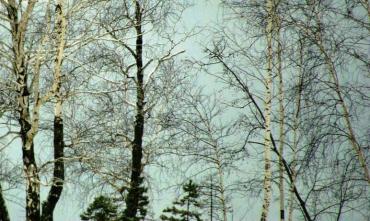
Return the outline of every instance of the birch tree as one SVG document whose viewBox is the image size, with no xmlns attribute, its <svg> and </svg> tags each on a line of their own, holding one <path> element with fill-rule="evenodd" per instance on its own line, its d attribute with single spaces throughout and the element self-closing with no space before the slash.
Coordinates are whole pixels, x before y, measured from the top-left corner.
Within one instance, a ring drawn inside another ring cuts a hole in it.
<svg viewBox="0 0 370 221">
<path fill-rule="evenodd" d="M 169 136 L 172 141 L 171 146 L 164 152 L 179 157 L 184 161 L 183 165 L 188 164 L 187 169 L 191 168 L 195 171 L 185 176 L 197 176 L 202 182 L 201 194 L 207 196 L 210 201 L 212 201 L 212 205 L 206 205 L 203 207 L 213 207 L 211 217 L 220 220 L 227 221 L 230 214 L 230 200 L 232 192 L 229 187 L 236 181 L 232 178 L 235 173 L 231 172 L 235 167 L 234 165 L 242 158 L 243 142 L 238 140 L 238 134 L 232 119 L 224 119 L 229 112 L 226 107 L 220 104 L 217 99 L 193 88 L 188 88 L 178 100 L 179 107 L 176 108 L 176 115 L 172 115 L 170 123 Z M 212 183 L 208 180 L 212 177 Z"/>
<path fill-rule="evenodd" d="M 334 85 L 334 90 L 337 96 L 338 102 L 342 109 L 342 112 L 346 127 L 348 131 L 348 137 L 352 147 L 364 172 L 364 177 L 370 185 L 370 172 L 368 168 L 364 153 L 357 139 L 351 122 L 350 117 L 349 111 L 344 99 L 343 95 L 341 91 L 341 87 L 337 71 L 336 70 L 335 65 L 327 50 L 324 45 L 323 32 L 322 34 L 323 25 L 320 18 L 321 17 L 320 12 L 313 9 L 315 14 L 313 15 L 317 26 L 318 31 L 315 34 L 315 43 L 319 49 L 323 57 L 328 71 L 331 77 L 331 80 Z M 367 8 L 369 9 L 369 5 Z"/>
<path fill-rule="evenodd" d="M 40 216 L 40 210 L 39 206 L 40 200 L 40 191 L 39 176 L 37 171 L 37 167 L 34 154 L 34 150 L 33 139 L 37 132 L 39 111 L 41 103 L 38 92 L 38 87 L 33 90 L 36 102 L 33 107 L 32 118 L 30 112 L 30 102 L 29 97 L 31 92 L 29 86 L 29 76 L 27 72 L 27 57 L 25 49 L 25 38 L 31 14 L 35 6 L 36 1 L 29 1 L 23 13 L 20 13 L 20 5 L 13 1 L 4 2 L 3 0 L 2 4 L 6 8 L 10 26 L 10 30 L 12 39 L 11 43 L 13 53 L 12 70 L 17 82 L 16 91 L 17 89 L 17 109 L 19 113 L 20 134 L 22 142 L 23 161 L 24 165 L 24 171 L 26 178 L 26 220 L 39 220 Z M 37 63 L 34 68 L 38 68 Z"/>
<path fill-rule="evenodd" d="M 273 41 L 272 43 L 274 28 L 275 8 L 275 2 L 271 0 L 266 2 L 267 16 L 267 24 L 266 28 L 267 44 L 267 73 L 264 79 L 264 83 L 266 89 L 264 101 L 264 119 L 265 117 L 264 126 L 265 131 L 264 136 L 264 159 L 265 163 L 264 186 L 264 200 L 263 204 L 261 217 L 261 221 L 265 221 L 268 219 L 268 215 L 271 197 L 271 178 L 272 174 L 271 169 L 271 127 L 272 89 L 272 84 L 273 52 Z"/>
<path fill-rule="evenodd" d="M 352 213 L 365 219 L 369 217 L 369 139 L 366 113 L 369 107 L 369 1 L 326 1 L 322 0 L 298 1 L 269 0 L 263 1 L 221 1 L 221 16 L 217 25 L 212 26 L 212 40 L 201 39 L 205 57 L 191 62 L 178 59 L 190 34 L 180 27 L 185 3 L 155 0 L 115 1 L 31 1 L 0 0 L 0 146 L 1 155 L 0 220 L 9 220 L 7 197 L 8 189 L 25 184 L 26 220 L 53 220 L 53 213 L 68 182 L 78 191 L 83 190 L 93 195 L 99 192 L 109 195 L 119 206 L 120 220 L 135 221 L 146 218 L 149 199 L 145 193 L 150 186 L 151 172 L 154 167 L 168 168 L 172 164 L 181 166 L 171 171 L 201 181 L 203 194 L 211 194 L 210 219 L 227 221 L 234 213 L 230 210 L 233 200 L 257 200 L 262 206 L 260 221 L 272 218 L 283 220 L 340 220 Z M 21 142 L 22 158 L 20 166 L 8 167 L 6 153 L 19 137 Z M 37 141 L 52 135 L 52 145 L 49 158 L 49 147 Z M 274 202 L 277 198 L 280 210 L 274 215 L 269 209 Z M 44 201 L 40 196 L 40 188 L 51 186 Z M 192 79 L 193 72 L 208 73 L 206 78 Z M 200 82 L 205 79 L 206 95 L 198 91 Z M 23 170 L 24 177 L 18 176 L 17 169 Z M 211 191 L 207 180 L 212 176 Z"/>
<path fill-rule="evenodd" d="M 54 123 L 53 130 L 54 136 L 53 140 L 54 152 L 54 166 L 52 182 L 51 188 L 48 194 L 47 200 L 42 204 L 42 213 L 41 220 L 49 221 L 53 221 L 53 213 L 56 205 L 60 198 L 63 189 L 65 173 L 64 170 L 64 144 L 63 125 L 62 104 L 64 99 L 61 92 L 62 78 L 62 65 L 64 54 L 65 43 L 66 33 L 66 20 L 64 12 L 64 0 L 58 0 L 56 6 L 56 22 L 55 27 L 57 35 L 56 44 L 56 56 L 54 66 L 54 88 L 52 89 L 56 102 L 54 106 Z"/>
<path fill-rule="evenodd" d="M 17 110 L 19 114 L 18 119 L 20 127 L 20 135 L 22 142 L 22 147 L 24 171 L 26 182 L 26 220 L 40 220 L 41 216 L 40 205 L 40 175 L 36 160 L 34 144 L 34 140 L 39 130 L 40 120 L 40 109 L 42 105 L 49 101 L 52 97 L 60 95 L 61 79 L 61 67 L 63 56 L 65 34 L 66 30 L 63 9 L 64 5 L 62 1 L 59 1 L 56 6 L 56 11 L 57 15 L 56 24 L 57 40 L 56 44 L 57 51 L 54 69 L 54 80 L 50 88 L 43 95 L 40 83 L 41 78 L 40 73 L 48 50 L 45 46 L 49 41 L 48 35 L 52 32 L 51 27 L 50 1 L 45 4 L 45 18 L 46 25 L 42 31 L 40 36 L 35 37 L 39 40 L 36 53 L 33 53 L 32 48 L 27 41 L 28 30 L 33 22 L 31 22 L 37 1 L 30 1 L 25 5 L 12 1 L 4 2 L 1 4 L 6 8 L 11 35 L 11 41 L 13 56 L 10 62 L 12 65 L 12 70 L 17 82 L 15 86 L 17 94 Z M 49 208 L 43 210 L 43 220 L 52 220 L 53 211 L 61 193 L 61 189 L 55 192 L 55 180 L 47 204 Z M 55 156 L 57 161 L 62 156 L 63 148 L 59 146 L 63 141 L 62 128 L 56 126 L 55 134 L 60 134 L 55 137 Z M 56 173 L 54 179 L 64 179 L 61 173 L 64 164 L 56 163 L 55 169 Z M 57 189 L 61 188 L 62 184 L 59 180 Z M 61 112 L 61 107 L 57 107 L 57 112 Z"/>
<path fill-rule="evenodd" d="M 275 26 L 273 34 L 274 34 L 274 40 L 276 43 L 276 57 L 277 55 L 276 62 L 277 70 L 276 70 L 278 77 L 278 91 L 279 113 L 279 191 L 280 221 L 285 221 L 285 190 L 284 186 L 285 181 L 284 176 L 284 166 L 282 160 L 283 155 L 284 157 L 285 130 L 285 122 L 284 87 L 283 66 L 282 61 L 283 43 L 281 38 L 282 22 L 281 10 L 282 10 L 280 5 L 282 1 L 275 1 L 275 7 L 274 24 Z"/>
<path fill-rule="evenodd" d="M 94 185 L 101 187 L 121 200 L 124 213 L 121 219 L 135 220 L 140 219 L 139 208 L 140 201 L 144 199 L 142 190 L 146 184 L 144 177 L 145 166 L 155 157 L 156 140 L 160 140 L 157 116 L 161 108 L 166 104 L 169 93 L 174 91 L 177 86 L 176 81 L 180 76 L 175 76 L 176 68 L 173 64 L 175 57 L 183 52 L 177 48 L 188 36 L 184 35 L 178 40 L 172 40 L 172 22 L 177 24 L 182 8 L 182 4 L 178 4 L 179 8 L 172 8 L 164 1 L 126 1 L 122 2 L 105 2 L 102 6 L 102 13 L 97 16 L 97 21 L 94 25 L 100 38 L 94 38 L 94 43 L 84 49 L 89 56 L 84 57 L 86 63 L 92 63 L 87 73 L 89 77 L 86 81 L 86 87 L 80 89 L 81 98 L 87 99 L 76 101 L 81 104 L 75 113 L 83 113 L 83 119 L 75 119 L 73 137 L 70 142 L 74 149 L 75 153 L 81 160 L 80 172 L 84 173 L 86 178 L 93 176 Z M 169 28 L 163 25 L 168 24 Z"/>
</svg>

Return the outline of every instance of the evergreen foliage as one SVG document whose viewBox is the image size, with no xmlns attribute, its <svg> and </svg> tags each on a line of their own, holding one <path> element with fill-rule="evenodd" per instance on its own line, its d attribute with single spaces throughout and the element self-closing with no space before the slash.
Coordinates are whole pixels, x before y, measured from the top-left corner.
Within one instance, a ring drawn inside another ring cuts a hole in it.
<svg viewBox="0 0 370 221">
<path fill-rule="evenodd" d="M 147 214 L 147 207 L 149 203 L 149 199 L 147 195 L 146 194 L 148 190 L 147 188 L 143 186 L 143 179 L 141 176 L 140 180 L 140 184 L 137 193 L 139 197 L 138 208 L 138 210 L 136 214 L 136 217 L 132 218 L 128 218 L 127 213 L 127 208 L 123 213 L 122 220 L 125 221 L 139 221 L 144 220 L 144 219 Z M 128 200 L 132 200 L 133 199 L 126 198 L 126 205 Z"/>
<path fill-rule="evenodd" d="M 114 202 L 112 198 L 104 196 L 99 196 L 94 199 L 93 203 L 91 203 L 85 212 L 80 215 L 81 220 L 88 221 L 119 221 L 117 220 L 124 221 L 140 221 L 144 220 L 147 213 L 147 206 L 149 203 L 149 199 L 146 194 L 148 189 L 141 184 L 140 186 L 138 191 L 140 195 L 138 205 L 139 205 L 137 213 L 134 218 L 129 218 L 126 214 L 126 209 L 120 209 L 116 202 Z M 143 179 L 141 177 L 141 182 L 142 184 Z M 126 197 L 126 201 L 128 200 Z"/>
<path fill-rule="evenodd" d="M 199 198 L 200 196 L 198 190 L 198 185 L 191 180 L 190 181 L 183 186 L 184 196 L 174 202 L 172 207 L 168 207 L 162 211 L 165 213 L 160 216 L 161 220 L 166 221 L 202 221 L 201 217 L 201 213 L 198 211 L 202 208 L 202 204 Z"/>
<path fill-rule="evenodd" d="M 93 203 L 91 203 L 85 212 L 80 215 L 81 219 L 81 220 L 88 221 L 117 221 L 118 219 L 117 209 L 118 207 L 113 201 L 111 198 L 103 196 L 99 196 L 94 199 Z"/>
</svg>

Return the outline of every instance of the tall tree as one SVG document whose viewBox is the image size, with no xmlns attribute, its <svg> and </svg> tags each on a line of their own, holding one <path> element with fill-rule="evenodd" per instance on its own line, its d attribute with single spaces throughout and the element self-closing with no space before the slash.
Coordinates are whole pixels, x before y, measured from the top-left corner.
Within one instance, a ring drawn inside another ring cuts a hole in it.
<svg viewBox="0 0 370 221">
<path fill-rule="evenodd" d="M 240 151 L 243 147 L 244 143 L 238 139 L 240 135 L 237 131 L 236 127 L 233 123 L 235 119 L 223 119 L 230 113 L 227 107 L 220 104 L 216 98 L 192 87 L 186 90 L 179 99 L 176 109 L 176 115 L 172 115 L 171 121 L 170 139 L 176 141 L 172 141 L 172 148 L 166 152 L 185 158 L 184 163 L 189 162 L 189 168 L 192 168 L 195 174 L 201 177 L 201 194 L 211 198 L 213 210 L 213 217 L 219 217 L 219 220 L 227 221 L 230 210 L 230 206 L 228 199 L 231 193 L 228 188 L 236 180 L 232 180 L 233 175 L 230 171 L 241 157 Z M 210 189 L 209 177 L 212 176 L 212 187 Z M 213 192 L 212 196 L 208 193 Z"/>
<path fill-rule="evenodd" d="M 184 51 L 177 51 L 178 42 L 171 39 L 172 33 L 162 27 L 162 22 L 167 24 L 167 17 L 181 12 L 176 11 L 172 14 L 167 12 L 173 9 L 164 1 L 124 1 L 117 4 L 111 1 L 104 5 L 105 12 L 108 16 L 99 17 L 97 29 L 106 33 L 103 39 L 96 39 L 96 45 L 90 46 L 91 59 L 100 71 L 89 73 L 92 79 L 87 87 L 91 87 L 94 89 L 82 89 L 82 93 L 91 94 L 96 99 L 92 104 L 86 101 L 86 105 L 91 106 L 94 111 L 86 111 L 90 119 L 81 123 L 92 130 L 83 129 L 89 137 L 84 137 L 88 141 L 79 146 L 79 155 L 92 174 L 99 176 L 99 181 L 116 190 L 119 195 L 125 200 L 124 220 L 136 220 L 140 218 L 140 201 L 144 199 L 142 188 L 145 177 L 143 173 L 148 160 L 152 158 L 155 144 L 145 142 L 151 142 L 158 132 L 156 117 L 160 102 L 166 102 L 166 96 L 162 96 L 176 87 L 174 75 L 172 63 L 174 57 Z M 94 81 L 95 75 L 101 79 L 98 84 Z M 88 156 L 86 152 L 87 148 L 92 154 Z M 146 35 L 151 41 L 145 42 Z M 76 125 L 77 129 L 82 125 Z"/>
<path fill-rule="evenodd" d="M 40 185 L 38 172 L 34 152 L 34 146 L 33 139 L 37 132 L 39 120 L 39 112 L 41 101 L 38 92 L 38 88 L 34 88 L 33 92 L 36 96 L 35 99 L 36 101 L 31 116 L 30 109 L 30 98 L 31 90 L 29 87 L 29 77 L 26 51 L 25 47 L 26 35 L 31 15 L 37 1 L 35 0 L 28 1 L 25 11 L 21 10 L 22 4 L 17 4 L 15 0 L 10 1 L 2 1 L 1 3 L 5 6 L 10 25 L 10 29 L 12 38 L 12 50 L 13 54 L 12 69 L 17 82 L 17 109 L 19 113 L 18 119 L 20 126 L 20 134 L 22 142 L 22 153 L 23 157 L 24 171 L 26 178 L 26 221 L 35 221 L 40 219 Z M 38 68 L 36 64 L 36 69 Z"/>
<path fill-rule="evenodd" d="M 52 220 L 52 215 L 56 204 L 60 197 L 64 175 L 63 169 L 64 165 L 60 160 L 63 155 L 63 146 L 63 127 L 59 126 L 54 126 L 55 138 L 54 146 L 55 150 L 54 160 L 56 161 L 53 183 L 46 206 L 43 210 L 44 215 L 41 218 L 40 201 L 40 172 L 36 160 L 34 144 L 35 138 L 39 131 L 41 107 L 55 97 L 60 97 L 57 99 L 56 116 L 60 118 L 62 98 L 60 96 L 60 90 L 62 82 L 62 75 L 61 71 L 65 45 L 66 25 L 65 16 L 63 12 L 64 5 L 63 1 L 58 1 L 55 10 L 55 31 L 51 27 L 52 16 L 50 6 L 52 1 L 48 1 L 43 4 L 39 4 L 40 8 L 45 11 L 45 16 L 40 16 L 40 20 L 44 19 L 43 22 L 47 25 L 38 26 L 37 19 L 34 18 L 34 11 L 37 1 L 30 1 L 26 4 L 14 1 L 2 1 L 1 3 L 7 10 L 8 21 L 10 25 L 11 43 L 13 56 L 8 58 L 8 62 L 12 64 L 12 71 L 17 82 L 15 86 L 17 97 L 17 110 L 19 114 L 17 117 L 20 127 L 20 136 L 22 143 L 22 150 L 23 166 L 26 182 L 26 220 Z M 41 84 L 42 80 L 43 67 L 48 61 L 45 56 L 49 52 L 54 56 L 54 50 L 49 50 L 48 45 L 54 44 L 56 50 L 53 75 L 51 84 L 47 86 Z M 35 29 L 39 29 L 39 34 L 29 38 L 30 32 Z M 55 32 L 55 43 L 49 35 Z M 58 183 L 57 188 L 55 183 Z"/>
<path fill-rule="evenodd" d="M 264 85 L 266 89 L 265 93 L 264 104 L 264 119 L 265 117 L 264 126 L 265 131 L 264 138 L 265 140 L 264 145 L 265 147 L 264 152 L 265 168 L 264 183 L 263 181 L 264 195 L 263 204 L 262 208 L 261 221 L 266 221 L 268 217 L 269 210 L 271 198 L 271 189 L 272 191 L 271 182 L 272 173 L 271 168 L 271 148 L 272 144 L 271 137 L 271 123 L 272 93 L 273 59 L 273 37 L 275 30 L 275 21 L 274 23 L 275 16 L 275 12 L 276 8 L 275 1 L 269 0 L 266 3 L 267 18 L 266 29 L 267 53 L 267 72 L 264 78 Z M 280 158 L 282 157 L 280 151 Z"/>
<path fill-rule="evenodd" d="M 280 217 L 280 221 L 285 221 L 285 192 L 284 185 L 285 181 L 284 176 L 284 166 L 282 160 L 284 154 L 285 132 L 285 125 L 284 90 L 284 80 L 282 66 L 283 66 L 282 61 L 283 44 L 281 39 L 282 19 L 280 13 L 281 9 L 280 5 L 283 2 L 276 0 L 274 4 L 274 23 L 273 38 L 276 43 L 276 57 L 276 62 L 277 70 L 276 70 L 278 77 L 278 91 L 279 113 L 279 173 L 279 195 Z"/>
<path fill-rule="evenodd" d="M 323 57 L 326 66 L 329 73 L 331 77 L 331 81 L 334 85 L 333 89 L 337 95 L 338 103 L 341 107 L 343 116 L 345 123 L 348 135 L 349 140 L 352 147 L 364 172 L 364 176 L 370 186 L 370 172 L 367 164 L 366 159 L 361 146 L 355 134 L 350 117 L 349 109 L 348 108 L 343 95 L 341 91 L 341 87 L 338 74 L 333 60 L 325 46 L 323 34 L 323 24 L 320 18 L 321 17 L 320 12 L 320 4 L 318 4 L 317 9 L 314 5 L 313 11 L 314 15 L 313 16 L 316 23 L 317 31 L 313 33 L 315 41 L 314 42 L 318 48 Z M 367 9 L 369 10 L 370 7 L 368 3 Z"/>
<path fill-rule="evenodd" d="M 125 219 L 134 221 L 136 216 L 139 205 L 139 201 L 141 194 L 139 190 L 141 183 L 141 175 L 143 167 L 142 163 L 143 151 L 144 122 L 145 96 L 144 87 L 143 52 L 143 47 L 142 18 L 143 8 L 139 1 L 135 1 L 135 12 L 134 25 L 136 32 L 136 36 L 135 51 L 133 54 L 135 58 L 136 64 L 136 114 L 134 128 L 134 139 L 132 145 L 132 156 L 130 185 L 126 202 Z"/>
<path fill-rule="evenodd" d="M 54 66 L 54 88 L 52 89 L 54 92 L 54 97 L 56 101 L 54 109 L 54 127 L 53 125 L 54 140 L 53 144 L 54 148 L 54 166 L 52 182 L 51 188 L 48 195 L 47 199 L 42 205 L 42 213 L 41 220 L 46 221 L 53 221 L 53 213 L 57 203 L 59 200 L 62 193 L 64 182 L 65 175 L 64 168 L 64 141 L 63 124 L 62 107 L 63 99 L 61 91 L 62 81 L 62 64 L 64 56 L 65 41 L 66 35 L 66 20 L 64 12 L 64 0 L 58 0 L 56 6 L 55 10 L 56 14 L 55 26 L 57 35 L 56 44 L 56 56 Z"/>
</svg>

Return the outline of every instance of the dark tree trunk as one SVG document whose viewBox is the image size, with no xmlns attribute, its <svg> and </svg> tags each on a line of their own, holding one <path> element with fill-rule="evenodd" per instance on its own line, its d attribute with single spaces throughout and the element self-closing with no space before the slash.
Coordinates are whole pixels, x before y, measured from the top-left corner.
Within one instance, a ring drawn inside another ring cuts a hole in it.
<svg viewBox="0 0 370 221">
<path fill-rule="evenodd" d="M 53 213 L 56 205 L 61 195 L 63 188 L 65 173 L 64 165 L 64 161 L 63 156 L 64 158 L 63 125 L 63 121 L 61 117 L 57 116 L 54 119 L 54 159 L 55 159 L 53 176 L 52 185 L 48 195 L 47 200 L 43 203 L 42 208 L 42 214 L 41 221 L 53 221 Z"/>
<path fill-rule="evenodd" d="M 5 201 L 5 200 L 2 193 L 2 187 L 0 183 L 0 221 L 10 221 L 10 219 L 8 213 L 7 207 Z"/>
<path fill-rule="evenodd" d="M 56 86 L 54 93 L 56 101 L 54 113 L 54 126 L 53 130 L 54 134 L 54 169 L 53 174 L 52 185 L 48 194 L 47 200 L 43 203 L 42 208 L 42 221 L 53 221 L 53 213 L 57 203 L 59 200 L 63 190 L 64 181 L 65 177 L 64 158 L 64 138 L 63 129 L 62 106 L 63 101 L 62 96 L 60 91 L 62 82 L 61 81 L 61 66 L 63 61 L 63 57 L 65 44 L 65 40 L 66 25 L 65 18 L 63 14 L 63 0 L 58 0 L 56 6 L 55 10 L 56 14 L 56 27 L 58 36 L 57 40 L 58 42 L 57 44 L 55 64 L 54 69 L 54 83 Z"/>
<path fill-rule="evenodd" d="M 126 207 L 124 220 L 135 220 L 136 215 L 139 208 L 139 201 L 141 197 L 142 193 L 140 190 L 140 186 L 142 181 L 141 177 L 142 167 L 142 145 L 144 130 L 144 98 L 145 100 L 144 91 L 144 87 L 143 80 L 144 76 L 143 69 L 143 60 L 142 55 L 143 43 L 142 28 L 141 23 L 142 15 L 140 3 L 136 0 L 135 9 L 135 21 L 136 19 L 135 27 L 137 36 L 136 39 L 136 53 L 137 79 L 137 85 L 136 94 L 137 98 L 136 109 L 136 116 L 134 130 L 134 139 L 132 147 L 132 157 L 131 180 L 130 187 L 128 191 L 126 202 Z"/>
<path fill-rule="evenodd" d="M 40 221 L 40 185 L 38 171 L 35 159 L 33 139 L 36 132 L 32 125 L 33 123 L 37 124 L 38 117 L 34 119 L 34 122 L 31 121 L 28 83 L 27 78 L 28 78 L 27 67 L 25 59 L 26 57 L 24 49 L 24 44 L 28 22 L 36 1 L 29 1 L 27 4 L 26 10 L 21 13 L 23 15 L 19 19 L 19 11 L 15 1 L 10 1 L 5 4 L 9 20 L 12 37 L 12 49 L 14 54 L 13 71 L 17 80 L 17 110 L 19 113 L 18 121 L 20 125 L 20 130 L 19 134 L 22 142 L 22 150 L 23 168 L 26 178 L 26 221 Z M 32 114 L 38 115 L 37 110 Z M 39 102 L 37 98 L 35 102 Z"/>
<path fill-rule="evenodd" d="M 30 124 L 29 101 L 29 93 L 27 87 L 27 75 L 23 71 L 18 73 L 17 84 L 23 85 L 19 91 L 18 104 L 20 115 L 19 122 L 21 127 L 20 132 L 22 143 L 22 155 L 24 167 L 24 171 L 26 176 L 26 221 L 40 221 L 40 188 L 38 171 L 35 159 L 34 151 L 33 136 L 31 135 L 32 131 L 32 125 Z M 21 69 L 25 69 L 24 68 L 23 64 Z"/>
</svg>

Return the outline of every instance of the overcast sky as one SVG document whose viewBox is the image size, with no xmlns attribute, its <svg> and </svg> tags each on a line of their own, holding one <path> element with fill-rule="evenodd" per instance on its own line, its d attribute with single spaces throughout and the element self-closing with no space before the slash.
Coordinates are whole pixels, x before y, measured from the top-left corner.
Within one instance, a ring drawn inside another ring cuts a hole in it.
<svg viewBox="0 0 370 221">
<path fill-rule="evenodd" d="M 84 208 L 86 208 L 90 202 L 84 202 L 85 195 L 80 193 L 72 184 L 67 184 L 63 190 L 62 197 L 58 203 L 54 213 L 54 217 L 55 221 L 76 221 L 81 220 L 79 216 Z M 185 26 L 190 29 L 195 26 L 205 26 L 217 23 L 217 18 L 220 10 L 218 5 L 219 1 L 217 0 L 211 0 L 209 1 L 194 1 L 194 5 L 188 8 L 183 15 L 183 21 L 185 22 Z M 25 219 L 25 206 L 19 203 L 24 202 L 25 190 L 13 190 L 11 191 L 6 191 L 5 194 L 10 215 L 11 220 L 16 221 L 21 221 Z M 190 39 L 183 44 L 183 47 L 186 51 L 186 57 L 200 58 L 205 55 L 202 53 L 202 48 L 200 43 L 204 43 L 205 40 L 210 40 L 209 36 L 204 32 L 196 37 Z M 166 192 L 161 192 L 160 195 L 154 194 L 154 200 L 151 204 L 153 210 L 156 214 L 158 216 L 164 207 L 168 206 L 173 200 L 175 189 L 171 189 Z M 19 140 L 12 143 L 12 146 L 3 154 L 10 156 L 14 162 L 21 162 L 21 144 Z M 45 199 L 48 189 L 49 188 L 41 188 L 42 199 Z M 158 190 L 172 184 L 162 184 L 158 183 Z M 36 138 L 36 142 L 45 142 L 40 138 Z M 165 179 L 158 178 L 158 182 Z M 94 195 L 90 195 L 90 201 Z M 40 156 L 37 153 L 36 156 Z"/>
<path fill-rule="evenodd" d="M 62 197 L 58 203 L 57 207 L 54 214 L 55 221 L 79 221 L 82 210 L 86 208 L 93 198 L 93 193 L 86 200 L 86 195 L 81 193 L 80 190 L 71 184 L 67 184 L 63 191 Z M 194 1 L 195 5 L 187 9 L 183 15 L 183 20 L 188 28 L 195 26 L 212 26 L 216 24 L 221 20 L 222 10 L 220 9 L 218 0 L 211 0 L 207 1 Z M 169 206 L 174 199 L 176 188 L 172 188 L 165 191 L 163 189 L 176 183 L 176 179 L 172 183 L 168 183 L 168 177 L 161 177 L 164 175 L 152 168 L 155 183 L 151 184 L 155 188 L 150 196 L 153 197 L 150 205 L 157 218 L 164 207 Z M 232 200 L 232 205 L 234 212 L 234 217 L 229 216 L 229 220 L 234 221 L 238 221 L 259 220 L 262 205 L 260 200 L 236 198 Z M 17 204 L 24 201 L 25 190 L 13 190 L 5 192 L 10 215 L 11 221 L 20 221 L 24 220 L 25 214 L 25 209 L 23 204 Z M 208 32 L 204 31 L 197 36 L 186 41 L 182 47 L 186 50 L 185 56 L 198 59 L 204 56 L 202 47 L 213 38 Z M 10 156 L 14 162 L 21 162 L 21 145 L 18 139 L 8 148 L 4 154 Z M 271 221 L 278 220 L 278 209 L 276 199 L 273 201 L 270 212 Z M 352 212 L 341 218 L 344 220 L 350 219 L 353 221 L 357 220 Z M 45 199 L 48 188 L 42 188 L 42 199 Z M 209 76 L 205 76 L 200 83 L 203 84 L 210 79 Z M 36 142 L 42 143 L 44 138 L 37 138 Z M 156 190 L 163 190 L 159 194 Z"/>
</svg>

